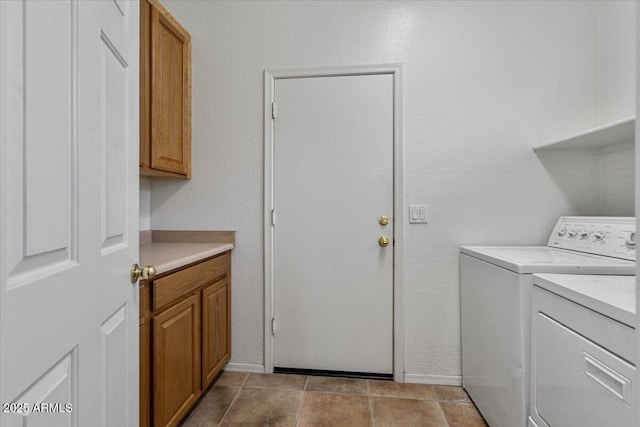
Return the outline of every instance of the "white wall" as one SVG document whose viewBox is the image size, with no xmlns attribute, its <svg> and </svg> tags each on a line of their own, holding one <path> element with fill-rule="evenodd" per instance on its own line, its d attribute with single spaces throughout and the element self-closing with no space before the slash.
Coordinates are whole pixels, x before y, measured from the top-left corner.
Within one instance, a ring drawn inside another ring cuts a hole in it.
<svg viewBox="0 0 640 427">
<path fill-rule="evenodd" d="M 600 214 L 608 216 L 634 216 L 635 208 L 634 179 L 635 181 L 634 166 L 634 150 L 632 145 L 628 144 L 624 144 L 619 147 L 615 147 L 598 156 L 601 178 L 599 183 L 600 187 L 600 203 L 601 207 Z"/>
<path fill-rule="evenodd" d="M 233 362 L 254 365 L 263 364 L 263 70 L 274 68 L 404 63 L 404 139 L 406 151 L 405 203 L 429 204 L 431 224 L 409 226 L 403 243 L 405 288 L 405 368 L 412 381 L 455 381 L 460 374 L 458 250 L 462 244 L 542 244 L 559 214 L 591 214 L 593 204 L 589 190 L 592 182 L 575 178 L 585 164 L 563 164 L 575 191 L 567 191 L 530 148 L 599 125 L 602 78 L 599 71 L 599 4 L 592 2 L 214 2 L 162 1 L 190 32 L 193 39 L 193 178 L 190 182 L 154 181 L 151 202 L 153 229 L 237 229 L 237 245 L 233 258 Z"/>
<path fill-rule="evenodd" d="M 608 1 L 600 1 L 600 42 L 601 94 L 601 120 L 603 124 L 618 120 L 635 114 L 635 1 Z"/>
<path fill-rule="evenodd" d="M 627 141 L 605 151 L 592 154 L 572 151 L 541 154 L 540 159 L 547 169 L 548 173 L 565 193 L 582 205 L 578 210 L 593 215 L 616 216 L 634 216 L 634 166 L 633 141 Z M 598 109 L 599 119 L 593 126 L 606 125 L 635 115 L 635 10 L 636 6 L 634 1 L 600 1 L 599 6 L 598 18 L 599 34 L 597 46 L 598 51 L 599 95 Z"/>
<path fill-rule="evenodd" d="M 589 151 L 582 152 L 574 150 L 539 152 L 539 159 L 555 183 L 567 197 L 576 211 L 584 215 L 605 216 L 634 216 L 634 162 L 633 145 L 631 141 L 618 144 L 603 151 L 594 153 Z"/>
<path fill-rule="evenodd" d="M 140 231 L 149 230 L 151 229 L 151 180 L 142 178 L 140 179 L 139 202 L 139 227 Z"/>
<path fill-rule="evenodd" d="M 600 6 L 600 77 L 601 81 L 600 124 L 605 124 L 635 115 L 636 48 L 635 44 L 636 22 L 636 1 L 601 1 Z M 629 143 L 599 156 L 600 169 L 601 215 L 634 216 L 634 155 L 631 140 Z"/>
</svg>

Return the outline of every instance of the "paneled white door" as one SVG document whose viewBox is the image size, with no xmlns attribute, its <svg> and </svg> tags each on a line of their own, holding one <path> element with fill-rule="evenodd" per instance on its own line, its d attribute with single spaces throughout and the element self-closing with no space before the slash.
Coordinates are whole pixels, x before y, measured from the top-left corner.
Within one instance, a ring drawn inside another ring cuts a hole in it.
<svg viewBox="0 0 640 427">
<path fill-rule="evenodd" d="M 3 405 L 0 421 L 1 426 L 135 426 L 138 422 L 138 288 L 129 282 L 129 268 L 138 256 L 138 2 L 123 0 L 53 0 L 0 1 L 0 82 L 1 158 L 0 183 L 1 222 L 0 323 L 0 399 Z"/>
<path fill-rule="evenodd" d="M 275 79 L 274 88 L 275 111 L 274 138 L 274 226 L 273 233 L 275 334 L 274 339 L 274 367 L 388 374 L 393 372 L 393 124 L 394 83 L 392 74 L 357 75 Z M 381 215 L 390 218 L 387 226 L 379 223 Z M 381 236 L 390 240 L 385 248 L 379 244 Z"/>
</svg>

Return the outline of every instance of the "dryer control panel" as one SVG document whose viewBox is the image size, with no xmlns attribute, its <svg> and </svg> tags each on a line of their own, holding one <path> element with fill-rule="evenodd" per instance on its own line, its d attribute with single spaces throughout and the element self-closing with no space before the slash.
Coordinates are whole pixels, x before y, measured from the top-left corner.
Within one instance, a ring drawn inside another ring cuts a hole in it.
<svg viewBox="0 0 640 427">
<path fill-rule="evenodd" d="M 635 261 L 636 255 L 635 217 L 570 217 L 559 218 L 550 236 L 547 246 L 556 248 L 565 249 Z"/>
</svg>

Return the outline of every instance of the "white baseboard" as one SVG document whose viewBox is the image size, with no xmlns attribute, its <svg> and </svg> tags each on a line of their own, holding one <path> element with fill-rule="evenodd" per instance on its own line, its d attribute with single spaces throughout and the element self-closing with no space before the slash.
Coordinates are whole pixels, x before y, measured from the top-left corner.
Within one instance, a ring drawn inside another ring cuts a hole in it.
<svg viewBox="0 0 640 427">
<path fill-rule="evenodd" d="M 407 383 L 426 384 L 435 385 L 462 386 L 462 376 L 431 375 L 412 374 L 404 374 L 404 382 Z"/>
<path fill-rule="evenodd" d="M 247 364 L 235 363 L 228 363 L 224 369 L 225 371 L 236 372 L 264 373 L 265 371 L 264 365 Z"/>
</svg>

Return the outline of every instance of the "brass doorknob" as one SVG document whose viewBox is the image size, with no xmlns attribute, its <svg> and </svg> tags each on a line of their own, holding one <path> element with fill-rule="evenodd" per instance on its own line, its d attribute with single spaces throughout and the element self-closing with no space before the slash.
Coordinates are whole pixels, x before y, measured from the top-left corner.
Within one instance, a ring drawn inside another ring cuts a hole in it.
<svg viewBox="0 0 640 427">
<path fill-rule="evenodd" d="M 389 218 L 387 216 L 383 215 L 378 218 L 378 220 L 379 224 L 384 226 L 388 224 L 389 222 Z"/>
<path fill-rule="evenodd" d="M 387 247 L 389 244 L 389 240 L 387 237 L 383 236 L 381 236 L 378 240 L 378 242 L 379 246 L 383 247 Z"/>
<path fill-rule="evenodd" d="M 139 267 L 137 263 L 134 263 L 131 268 L 130 277 L 131 283 L 136 283 L 141 277 L 145 280 L 153 279 L 156 274 L 156 269 L 152 266 L 147 266 L 141 269 Z"/>
</svg>

